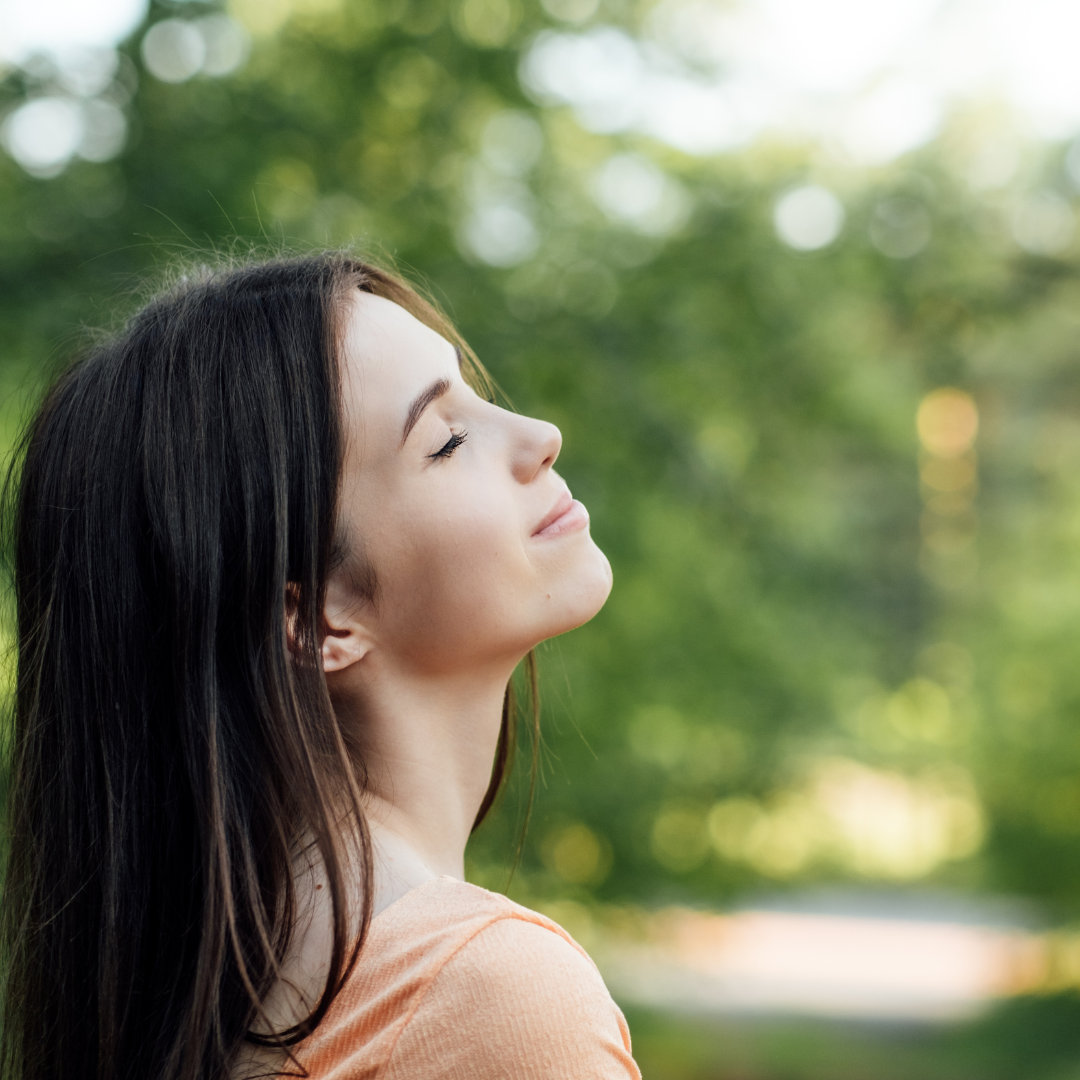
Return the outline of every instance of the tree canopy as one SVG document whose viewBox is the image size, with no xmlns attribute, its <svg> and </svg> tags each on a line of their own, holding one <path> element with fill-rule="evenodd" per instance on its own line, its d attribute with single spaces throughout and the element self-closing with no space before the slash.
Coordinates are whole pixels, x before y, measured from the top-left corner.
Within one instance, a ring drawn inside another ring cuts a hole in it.
<svg viewBox="0 0 1080 1080">
<path fill-rule="evenodd" d="M 9 444 L 35 390 L 77 343 L 82 325 L 111 325 L 165 265 L 218 252 L 350 245 L 427 282 L 518 408 L 556 421 L 566 437 L 560 468 L 591 511 L 594 533 L 615 567 L 616 591 L 596 621 L 543 651 L 543 776 L 520 874 L 527 889 L 615 900 L 724 902 L 749 890 L 822 880 L 923 881 L 1030 895 L 1064 915 L 1080 900 L 1079 670 L 1072 641 L 1080 629 L 1080 255 L 1070 232 L 1080 173 L 1067 144 L 1029 142 L 1020 172 L 999 182 L 975 178 L 979 156 L 1009 119 L 982 105 L 958 111 L 930 144 L 886 164 L 852 167 L 808 141 L 767 137 L 734 151 L 691 155 L 637 130 L 594 130 L 529 67 L 550 35 L 638 34 L 649 5 L 497 0 L 236 0 L 227 7 L 162 1 L 118 52 L 64 63 L 39 55 L 7 70 L 0 87 L 9 150 L 19 111 L 46 102 L 37 125 L 75 116 L 82 133 L 69 161 L 0 159 L 0 366 Z M 508 861 L 520 801 L 511 794 L 503 814 L 478 834 L 472 854 L 481 875 Z"/>
</svg>

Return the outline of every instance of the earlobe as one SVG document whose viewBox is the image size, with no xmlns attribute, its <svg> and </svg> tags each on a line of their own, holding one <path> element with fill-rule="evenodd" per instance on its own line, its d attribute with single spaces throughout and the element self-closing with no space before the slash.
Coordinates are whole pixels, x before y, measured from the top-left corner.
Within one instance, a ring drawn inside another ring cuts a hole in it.
<svg viewBox="0 0 1080 1080">
<path fill-rule="evenodd" d="M 362 660 L 369 652 L 369 644 L 366 640 L 366 636 L 352 628 L 344 630 L 335 630 L 327 626 L 321 649 L 323 671 L 328 674 L 341 671 Z"/>
<path fill-rule="evenodd" d="M 358 617 L 358 604 L 349 602 L 339 583 L 331 581 L 327 586 L 322 620 L 320 654 L 322 667 L 325 673 L 339 672 L 362 660 L 371 651 L 373 640 L 364 619 Z M 295 658 L 299 658 L 302 650 L 298 639 L 297 620 L 298 588 L 290 582 L 286 592 L 286 646 Z"/>
<path fill-rule="evenodd" d="M 371 650 L 373 642 L 369 627 L 363 615 L 371 609 L 339 580 L 332 576 L 327 583 L 323 610 L 321 656 L 323 669 L 326 674 L 342 671 L 363 660 Z"/>
</svg>

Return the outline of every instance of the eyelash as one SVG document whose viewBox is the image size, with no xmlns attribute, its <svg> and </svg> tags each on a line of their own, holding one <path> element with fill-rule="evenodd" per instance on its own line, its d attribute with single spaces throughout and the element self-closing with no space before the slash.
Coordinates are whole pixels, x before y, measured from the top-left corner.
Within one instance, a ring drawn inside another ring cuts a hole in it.
<svg viewBox="0 0 1080 1080">
<path fill-rule="evenodd" d="M 450 439 L 438 450 L 427 456 L 432 459 L 448 458 L 467 440 L 468 432 L 464 430 L 460 432 L 452 432 Z"/>
</svg>

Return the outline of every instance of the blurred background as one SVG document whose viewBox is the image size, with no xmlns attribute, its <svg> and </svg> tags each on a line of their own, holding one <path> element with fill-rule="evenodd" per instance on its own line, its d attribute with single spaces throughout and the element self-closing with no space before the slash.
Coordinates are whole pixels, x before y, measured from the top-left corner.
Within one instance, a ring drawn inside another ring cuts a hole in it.
<svg viewBox="0 0 1080 1080">
<path fill-rule="evenodd" d="M 613 598 L 594 623 L 541 650 L 544 710 L 540 787 L 510 894 L 557 917 L 594 953 L 629 1021 L 648 1080 L 1076 1080 L 1080 1075 L 1080 246 L 1080 8 L 1052 0 L 0 0 L 0 437 L 8 448 L 42 384 L 92 327 L 113 325 L 165 266 L 209 252 L 353 246 L 429 285 L 519 408 L 556 421 L 566 436 L 560 464 L 616 571 Z M 524 813 L 527 759 L 499 812 L 473 841 L 474 880 L 503 889 Z"/>
</svg>

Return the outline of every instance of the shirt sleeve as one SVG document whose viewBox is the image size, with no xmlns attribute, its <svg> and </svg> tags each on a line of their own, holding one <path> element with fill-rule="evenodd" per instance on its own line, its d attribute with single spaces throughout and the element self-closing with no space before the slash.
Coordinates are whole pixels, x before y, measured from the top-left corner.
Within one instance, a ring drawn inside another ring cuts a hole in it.
<svg viewBox="0 0 1080 1080">
<path fill-rule="evenodd" d="M 435 975 L 400 1034 L 383 1073 L 385 1080 L 642 1080 L 631 1054 L 629 1035 L 624 1018 L 608 992 L 594 964 L 579 949 L 550 928 L 511 916 L 491 923 L 463 944 Z"/>
</svg>

